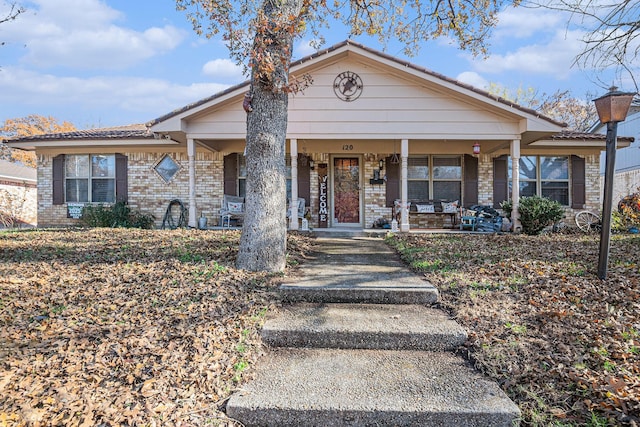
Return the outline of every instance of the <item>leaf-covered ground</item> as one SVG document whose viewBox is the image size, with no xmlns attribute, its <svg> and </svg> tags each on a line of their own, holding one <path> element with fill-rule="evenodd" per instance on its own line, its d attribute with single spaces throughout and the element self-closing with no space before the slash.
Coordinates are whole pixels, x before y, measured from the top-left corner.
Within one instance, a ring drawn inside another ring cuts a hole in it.
<svg viewBox="0 0 640 427">
<path fill-rule="evenodd" d="M 265 314 L 279 303 L 273 291 L 283 275 L 250 274 L 234 269 L 239 237 L 237 232 L 159 231 L 97 229 L 8 232 L 0 232 L 0 426 L 98 425 L 103 426 L 193 426 L 230 424 L 221 410 L 227 396 L 252 374 L 251 365 L 262 352 L 258 332 Z M 443 307 L 453 313 L 470 334 L 464 351 L 483 372 L 497 380 L 522 409 L 526 426 L 640 426 L 640 237 L 613 236 L 608 279 L 601 282 L 595 275 L 598 253 L 598 236 L 575 235 L 519 236 L 455 235 L 410 235 L 390 239 L 409 263 L 440 288 Z M 307 238 L 289 235 L 289 266 L 302 262 L 312 242 Z"/>
<path fill-rule="evenodd" d="M 423 273 L 440 290 L 442 303 L 468 331 L 469 339 L 464 350 L 478 368 L 498 382 L 523 411 L 523 425 L 540 426 L 640 426 L 640 238 L 632 235 L 616 235 L 612 237 L 608 278 L 603 282 L 596 277 L 599 246 L 599 236 L 553 234 L 540 236 L 480 235 L 420 235 L 410 234 L 389 239 L 413 268 Z"/>
<path fill-rule="evenodd" d="M 261 352 L 257 333 L 265 313 L 277 301 L 273 291 L 282 276 L 241 272 L 233 268 L 240 234 L 234 232 L 158 231 L 111 229 L 0 232 L 0 426 L 95 426 L 172 426 L 226 425 L 228 421 L 219 409 Z M 289 265 L 295 265 L 304 254 L 307 239 L 289 235 Z"/>
</svg>

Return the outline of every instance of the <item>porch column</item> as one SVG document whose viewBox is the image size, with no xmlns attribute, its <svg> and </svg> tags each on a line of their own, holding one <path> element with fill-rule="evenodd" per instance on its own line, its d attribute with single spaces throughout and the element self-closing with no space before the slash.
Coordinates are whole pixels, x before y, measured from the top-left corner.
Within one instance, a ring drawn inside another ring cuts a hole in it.
<svg viewBox="0 0 640 427">
<path fill-rule="evenodd" d="M 298 156 L 297 139 L 290 139 L 291 170 L 291 203 L 290 222 L 289 226 L 290 230 L 298 230 L 298 166 Z"/>
<path fill-rule="evenodd" d="M 192 228 L 197 228 L 196 185 L 196 181 L 195 160 L 196 152 L 195 143 L 193 138 L 188 138 L 187 141 L 188 166 L 189 176 L 189 209 L 188 226 Z"/>
<path fill-rule="evenodd" d="M 408 199 L 408 150 L 409 144 L 408 139 L 403 139 L 401 142 L 401 220 L 400 231 L 407 232 L 410 230 L 408 209 L 406 208 Z"/>
<path fill-rule="evenodd" d="M 521 232 L 521 224 L 519 220 L 519 197 L 520 199 L 519 186 L 520 181 L 519 176 L 520 144 L 520 140 L 511 140 L 511 147 L 510 151 L 512 167 L 512 214 L 511 212 L 512 228 L 513 232 Z"/>
</svg>

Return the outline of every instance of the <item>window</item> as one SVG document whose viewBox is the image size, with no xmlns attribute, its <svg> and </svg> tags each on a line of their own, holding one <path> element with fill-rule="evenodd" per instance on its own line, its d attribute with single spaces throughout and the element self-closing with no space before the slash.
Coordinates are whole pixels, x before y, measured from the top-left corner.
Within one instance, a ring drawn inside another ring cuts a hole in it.
<svg viewBox="0 0 640 427">
<path fill-rule="evenodd" d="M 408 157 L 408 181 L 407 185 L 408 193 L 408 198 L 414 200 L 460 200 L 461 196 L 462 171 L 461 160 L 460 156 L 425 156 L 421 157 Z"/>
<path fill-rule="evenodd" d="M 173 179 L 180 169 L 180 165 L 173 160 L 169 155 L 165 155 L 156 165 L 154 169 L 167 185 Z"/>
<path fill-rule="evenodd" d="M 84 202 L 111 203 L 115 202 L 116 196 L 116 169 L 115 155 L 67 155 L 65 158 L 65 198 L 66 202 Z"/>
<path fill-rule="evenodd" d="M 242 197 L 246 197 L 246 182 L 247 172 L 246 157 L 243 155 L 239 155 L 238 158 L 238 196 Z"/>
<path fill-rule="evenodd" d="M 239 155 L 238 158 L 238 195 L 241 197 L 246 197 L 246 180 L 247 172 L 246 157 L 243 155 Z M 291 173 L 291 157 L 288 155 L 286 155 L 286 184 L 287 200 L 291 200 L 291 188 L 292 184 Z"/>
<path fill-rule="evenodd" d="M 565 206 L 569 206 L 569 158 L 565 156 L 522 156 L 519 161 L 520 197 L 528 197 L 536 195 L 554 200 Z M 512 161 L 509 157 L 508 170 L 509 186 L 511 186 L 512 171 Z M 509 189 L 511 194 L 511 187 Z"/>
</svg>

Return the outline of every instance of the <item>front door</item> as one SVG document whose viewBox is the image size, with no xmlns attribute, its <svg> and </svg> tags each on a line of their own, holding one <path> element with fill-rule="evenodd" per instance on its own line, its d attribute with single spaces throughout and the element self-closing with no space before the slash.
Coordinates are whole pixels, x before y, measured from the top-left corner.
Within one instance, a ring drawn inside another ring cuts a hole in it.
<svg viewBox="0 0 640 427">
<path fill-rule="evenodd" d="M 361 224 L 360 213 L 360 175 L 359 158 L 333 158 L 333 194 L 334 198 L 333 209 L 333 226 L 358 226 Z"/>
</svg>

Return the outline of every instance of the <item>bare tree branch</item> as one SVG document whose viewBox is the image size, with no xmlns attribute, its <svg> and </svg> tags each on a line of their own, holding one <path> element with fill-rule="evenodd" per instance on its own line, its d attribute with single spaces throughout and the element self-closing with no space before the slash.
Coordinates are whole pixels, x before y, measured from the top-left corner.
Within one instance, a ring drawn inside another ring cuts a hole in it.
<svg viewBox="0 0 640 427">
<path fill-rule="evenodd" d="M 599 71 L 610 69 L 614 70 L 617 75 L 628 75 L 638 91 L 637 75 L 640 59 L 640 0 L 606 0 L 602 1 L 586 0 L 551 0 L 547 2 L 540 2 L 533 0 L 527 6 L 541 7 L 569 13 L 569 23 L 576 25 L 586 33 L 583 39 L 584 45 L 584 50 L 576 56 L 574 63 L 583 68 L 592 68 Z"/>
</svg>

